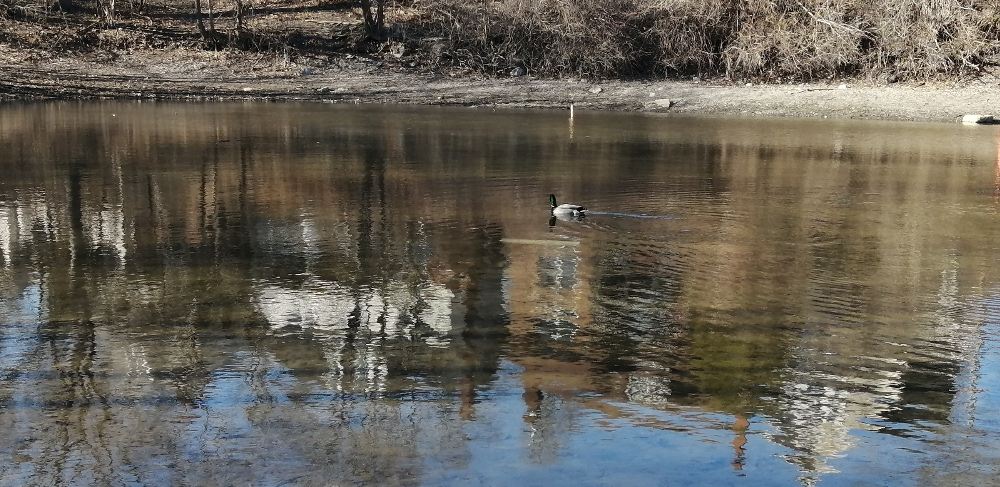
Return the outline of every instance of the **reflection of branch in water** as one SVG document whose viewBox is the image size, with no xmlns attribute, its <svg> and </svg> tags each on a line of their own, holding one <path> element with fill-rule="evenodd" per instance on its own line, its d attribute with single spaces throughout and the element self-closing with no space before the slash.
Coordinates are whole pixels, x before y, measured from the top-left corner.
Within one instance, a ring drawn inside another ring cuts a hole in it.
<svg viewBox="0 0 1000 487">
<path fill-rule="evenodd" d="M 731 464 L 735 471 L 741 471 L 745 463 L 746 457 L 744 448 L 748 441 L 746 437 L 746 432 L 750 425 L 748 419 L 742 415 L 737 414 L 731 428 L 737 435 L 731 443 L 734 448 L 734 458 Z"/>
<path fill-rule="evenodd" d="M 475 420 L 476 385 L 470 378 L 467 377 L 460 380 L 460 402 L 459 417 L 465 421 Z"/>
<path fill-rule="evenodd" d="M 997 160 L 995 168 L 994 195 L 995 203 L 1000 204 L 1000 128 L 997 131 Z"/>
</svg>

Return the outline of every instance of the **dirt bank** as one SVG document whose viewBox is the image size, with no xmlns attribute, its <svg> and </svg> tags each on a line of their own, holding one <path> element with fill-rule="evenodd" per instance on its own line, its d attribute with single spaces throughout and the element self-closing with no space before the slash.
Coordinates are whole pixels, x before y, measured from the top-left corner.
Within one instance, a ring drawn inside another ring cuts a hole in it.
<svg viewBox="0 0 1000 487">
<path fill-rule="evenodd" d="M 880 85 L 837 81 L 815 84 L 748 85 L 714 81 L 601 81 L 577 79 L 541 79 L 530 76 L 491 78 L 458 73 L 451 74 L 408 69 L 405 64 L 347 55 L 308 62 L 291 62 L 273 54 L 253 54 L 236 51 L 213 52 L 196 49 L 139 50 L 99 56 L 54 57 L 41 52 L 20 51 L 0 45 L 0 97 L 8 99 L 52 98 L 218 99 L 279 100 L 303 100 L 337 102 L 438 104 L 485 106 L 567 108 L 572 102 L 579 109 L 638 110 L 717 116 L 759 116 L 814 117 L 932 121 L 952 121 L 967 113 L 1000 114 L 1000 84 L 992 77 L 966 83 L 908 84 Z"/>
</svg>

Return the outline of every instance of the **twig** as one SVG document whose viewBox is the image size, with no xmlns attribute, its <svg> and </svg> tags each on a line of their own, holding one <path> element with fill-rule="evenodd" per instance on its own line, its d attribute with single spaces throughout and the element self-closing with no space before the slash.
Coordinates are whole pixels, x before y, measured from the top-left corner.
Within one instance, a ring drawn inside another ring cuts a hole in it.
<svg viewBox="0 0 1000 487">
<path fill-rule="evenodd" d="M 873 37 L 871 33 L 859 28 L 849 25 L 832 21 L 827 19 L 821 18 L 817 16 L 807 8 L 800 2 L 796 2 L 814 21 L 836 28 L 866 37 L 871 39 Z"/>
<path fill-rule="evenodd" d="M 327 24 L 350 25 L 355 25 L 358 23 L 354 21 L 334 20 L 325 20 L 307 19 L 303 19 L 303 21 L 308 22 L 323 24 Z"/>
</svg>

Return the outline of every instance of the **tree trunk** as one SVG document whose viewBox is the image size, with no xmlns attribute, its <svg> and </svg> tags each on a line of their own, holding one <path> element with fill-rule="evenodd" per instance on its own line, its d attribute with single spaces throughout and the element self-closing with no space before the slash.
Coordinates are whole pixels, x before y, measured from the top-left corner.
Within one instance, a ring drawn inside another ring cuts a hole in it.
<svg viewBox="0 0 1000 487">
<path fill-rule="evenodd" d="M 99 11 L 107 28 L 114 26 L 115 6 L 115 0 L 98 0 Z"/>
<path fill-rule="evenodd" d="M 235 29 L 238 35 L 242 34 L 243 26 L 243 2 L 240 0 L 235 0 Z"/>
<path fill-rule="evenodd" d="M 201 0 L 195 0 L 196 14 L 195 12 L 196 20 L 196 24 L 199 32 L 206 43 L 210 42 L 210 37 L 204 26 L 202 10 L 201 4 Z"/>
<path fill-rule="evenodd" d="M 370 39 L 378 41 L 384 40 L 383 36 L 385 0 L 360 0 L 363 15 L 367 34 Z M 374 1 L 375 11 L 371 11 Z"/>
<path fill-rule="evenodd" d="M 214 15 L 213 0 L 208 0 L 208 8 L 209 30 L 213 35 L 215 34 Z"/>
<path fill-rule="evenodd" d="M 72 0 L 53 0 L 48 2 L 48 10 L 53 11 L 57 10 L 63 13 L 68 13 L 74 10 L 75 5 L 73 4 Z"/>
</svg>

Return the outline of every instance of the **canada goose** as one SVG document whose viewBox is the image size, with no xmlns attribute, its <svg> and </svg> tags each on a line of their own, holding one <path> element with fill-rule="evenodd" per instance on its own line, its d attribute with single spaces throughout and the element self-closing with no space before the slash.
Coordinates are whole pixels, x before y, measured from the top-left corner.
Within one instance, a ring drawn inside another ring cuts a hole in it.
<svg viewBox="0 0 1000 487">
<path fill-rule="evenodd" d="M 585 207 L 579 205 L 567 204 L 558 205 L 555 194 L 550 194 L 549 197 L 552 214 L 561 215 L 584 216 L 586 211 Z"/>
</svg>

